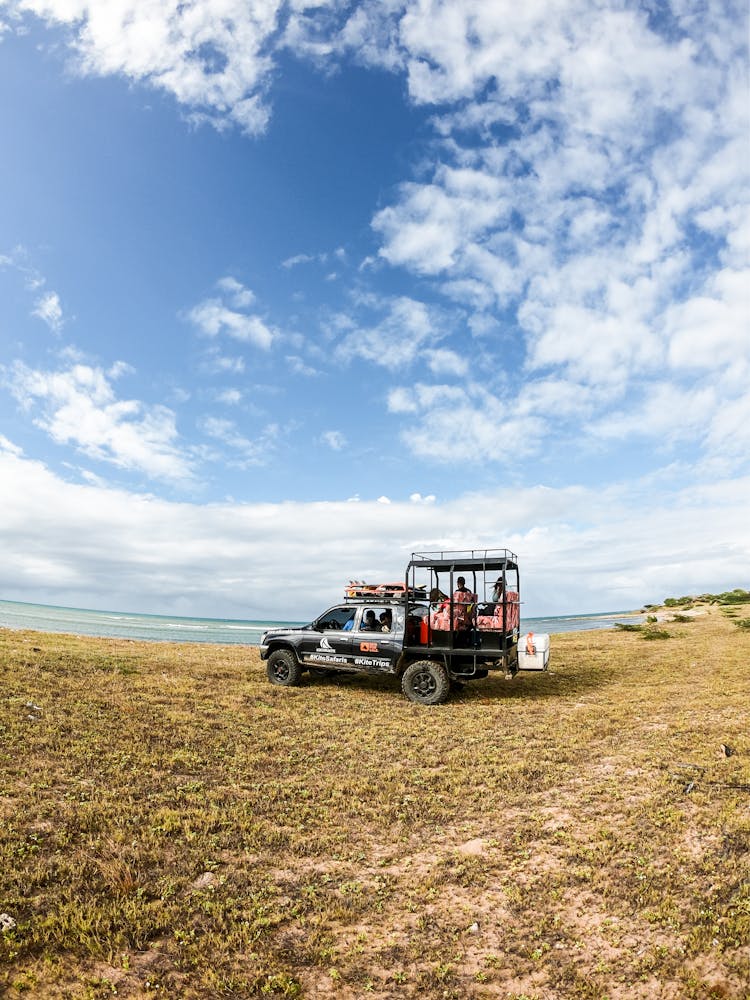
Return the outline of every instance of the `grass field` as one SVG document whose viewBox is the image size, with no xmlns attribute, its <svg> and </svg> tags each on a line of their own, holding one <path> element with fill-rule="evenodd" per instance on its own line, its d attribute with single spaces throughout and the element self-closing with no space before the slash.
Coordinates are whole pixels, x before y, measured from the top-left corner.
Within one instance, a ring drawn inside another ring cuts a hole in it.
<svg viewBox="0 0 750 1000">
<path fill-rule="evenodd" d="M 740 627 L 750 608 L 711 609 L 698 618 L 659 624 L 669 638 L 648 642 L 640 632 L 583 632 L 553 637 L 550 673 L 478 682 L 441 707 L 428 709 L 406 702 L 395 681 L 348 676 L 289 689 L 269 686 L 256 649 L 75 638 L 0 630 L 0 914 L 0 995 L 7 997 L 99 997 L 522 998 L 749 998 L 750 992 L 750 631 Z"/>
</svg>

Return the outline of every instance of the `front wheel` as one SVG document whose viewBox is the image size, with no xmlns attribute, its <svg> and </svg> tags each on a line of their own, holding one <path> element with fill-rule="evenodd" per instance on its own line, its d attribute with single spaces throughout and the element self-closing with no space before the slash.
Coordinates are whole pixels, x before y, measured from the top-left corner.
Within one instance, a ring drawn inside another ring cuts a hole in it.
<svg viewBox="0 0 750 1000">
<path fill-rule="evenodd" d="M 267 677 L 272 684 L 284 686 L 294 686 L 300 684 L 302 673 L 301 668 L 294 654 L 287 650 L 277 650 L 269 656 L 267 667 Z"/>
<path fill-rule="evenodd" d="M 450 690 L 450 680 L 444 665 L 434 661 L 425 660 L 415 662 L 409 665 L 404 672 L 402 679 L 402 691 L 410 701 L 425 705 L 434 705 L 443 703 L 447 700 Z"/>
</svg>

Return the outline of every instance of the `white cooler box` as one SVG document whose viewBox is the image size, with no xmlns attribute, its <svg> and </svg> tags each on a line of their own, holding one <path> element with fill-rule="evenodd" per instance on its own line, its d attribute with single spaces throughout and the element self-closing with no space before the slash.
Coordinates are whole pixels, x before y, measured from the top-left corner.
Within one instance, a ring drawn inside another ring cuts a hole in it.
<svg viewBox="0 0 750 1000">
<path fill-rule="evenodd" d="M 550 653 L 550 638 L 549 634 L 523 633 L 519 637 L 518 650 L 518 666 L 520 670 L 535 671 L 547 670 Z M 533 653 L 526 651 L 530 634 L 530 642 L 534 649 Z"/>
</svg>

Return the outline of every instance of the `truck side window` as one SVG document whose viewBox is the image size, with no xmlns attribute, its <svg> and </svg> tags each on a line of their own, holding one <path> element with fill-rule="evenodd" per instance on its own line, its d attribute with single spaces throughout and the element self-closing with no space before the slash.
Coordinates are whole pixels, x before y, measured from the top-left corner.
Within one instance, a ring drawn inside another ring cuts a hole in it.
<svg viewBox="0 0 750 1000">
<path fill-rule="evenodd" d="M 319 620 L 318 627 L 322 630 L 332 629 L 333 630 L 348 630 L 352 628 L 355 613 L 355 609 L 347 606 L 343 606 L 331 609 Z"/>
</svg>

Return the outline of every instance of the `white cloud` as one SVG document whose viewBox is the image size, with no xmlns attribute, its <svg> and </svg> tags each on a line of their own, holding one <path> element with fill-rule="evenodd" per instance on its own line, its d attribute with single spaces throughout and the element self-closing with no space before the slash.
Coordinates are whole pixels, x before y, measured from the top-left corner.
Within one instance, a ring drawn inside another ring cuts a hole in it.
<svg viewBox="0 0 750 1000">
<path fill-rule="evenodd" d="M 227 419 L 208 416 L 201 420 L 200 429 L 210 438 L 228 447 L 230 450 L 227 462 L 234 467 L 246 469 L 250 467 L 263 465 L 269 460 L 272 449 L 279 435 L 279 427 L 275 424 L 267 425 L 256 439 L 249 439 L 237 427 L 235 422 Z"/>
<path fill-rule="evenodd" d="M 676 368 L 712 370 L 743 360 L 750 367 L 750 267 L 742 271 L 724 269 L 713 275 L 703 292 L 676 304 L 668 309 L 665 316 L 665 323 L 669 340 L 669 361 Z"/>
<path fill-rule="evenodd" d="M 397 387 L 388 394 L 388 409 L 394 413 L 412 414 L 400 437 L 418 456 L 445 464 L 457 462 L 462 466 L 493 463 L 512 464 L 522 457 L 537 451 L 547 428 L 548 417 L 524 410 L 513 403 L 512 397 L 507 400 L 490 392 L 481 384 L 471 383 L 461 386 L 416 384 L 410 387 Z"/>
<path fill-rule="evenodd" d="M 229 388 L 219 392 L 216 397 L 217 401 L 231 406 L 236 405 L 242 401 L 242 393 L 237 389 Z"/>
<path fill-rule="evenodd" d="M 340 451 L 346 447 L 347 443 L 347 438 L 341 431 L 335 430 L 325 431 L 321 436 L 321 439 L 323 443 L 334 451 Z"/>
<path fill-rule="evenodd" d="M 16 445 L 3 435 L 0 433 L 0 452 L 3 452 L 11 454 L 17 457 L 21 457 L 23 454 L 23 449 Z"/>
<path fill-rule="evenodd" d="M 231 276 L 228 276 L 220 279 L 217 283 L 217 287 L 228 294 L 232 306 L 239 309 L 248 307 L 253 304 L 255 300 L 255 296 L 253 292 Z"/>
<path fill-rule="evenodd" d="M 245 370 L 245 362 L 243 358 L 238 356 L 230 356 L 222 354 L 217 348 L 213 348 L 207 351 L 202 363 L 203 368 L 209 373 L 220 374 L 242 374 Z"/>
<path fill-rule="evenodd" d="M 10 369 L 6 369 L 4 381 L 23 409 L 32 414 L 33 422 L 59 444 L 69 444 L 88 456 L 126 470 L 142 473 L 150 477 L 186 484 L 192 480 L 194 472 L 191 458 L 180 448 L 174 412 L 162 405 L 146 405 L 138 400 L 118 400 L 108 375 L 101 369 L 78 363 L 66 370 L 51 372 L 32 369 L 17 361 Z"/>
<path fill-rule="evenodd" d="M 56 292 L 50 291 L 41 296 L 37 301 L 33 311 L 33 315 L 41 319 L 54 333 L 58 333 L 62 327 L 63 323 L 63 312 L 59 297 Z"/>
<path fill-rule="evenodd" d="M 314 377 L 320 375 L 320 371 L 308 364 L 300 357 L 296 355 L 286 355 L 285 361 L 290 372 L 306 377 Z"/>
<path fill-rule="evenodd" d="M 11 9 L 22 14 L 30 12 L 48 21 L 70 27 L 78 72 L 96 75 L 121 74 L 133 80 L 145 82 L 170 94 L 181 104 L 192 110 L 194 119 L 208 121 L 220 128 L 232 123 L 251 135 L 264 131 L 269 116 L 265 96 L 273 62 L 269 47 L 278 28 L 281 0 L 167 0 L 158 4 L 145 0 L 16 0 Z"/>
<path fill-rule="evenodd" d="M 386 307 L 386 315 L 372 327 L 357 327 L 351 317 L 340 317 L 341 325 L 352 330 L 340 342 L 336 349 L 336 357 L 344 362 L 360 358 L 391 370 L 396 370 L 412 364 L 424 348 L 435 343 L 442 335 L 442 320 L 438 312 L 429 308 L 426 304 L 405 296 L 401 296 L 379 304 Z"/>
<path fill-rule="evenodd" d="M 430 370 L 437 375 L 453 375 L 458 377 L 466 375 L 469 370 L 469 360 L 450 349 L 425 350 L 424 355 Z"/>
<path fill-rule="evenodd" d="M 594 435 L 606 438 L 623 439 L 631 436 L 652 438 L 657 440 L 673 442 L 678 440 L 695 441 L 703 436 L 717 408 L 714 391 L 710 388 L 683 390 L 669 383 L 650 384 L 645 398 L 625 411 L 613 412 L 593 423 L 591 429 Z"/>
<path fill-rule="evenodd" d="M 219 299 L 206 299 L 189 311 L 188 317 L 203 335 L 214 337 L 224 334 L 238 341 L 248 343 L 265 350 L 269 350 L 274 338 L 274 334 L 259 316 L 243 313 L 228 307 Z"/>
<path fill-rule="evenodd" d="M 290 269 L 299 265 L 313 262 L 317 260 L 316 255 L 302 254 L 298 254 L 285 259 L 280 265 L 286 269 Z"/>
<path fill-rule="evenodd" d="M 507 546 L 521 557 L 524 615 L 629 609 L 671 595 L 746 585 L 750 549 L 747 513 L 748 480 L 691 483 L 685 488 L 663 482 L 656 496 L 653 483 L 637 482 L 613 487 L 511 488 L 468 493 L 446 503 L 407 500 L 343 502 L 220 504 L 174 503 L 117 490 L 65 482 L 39 463 L 24 459 L 11 448 L 0 449 L 0 592 L 9 597 L 67 605 L 248 618 L 306 618 L 339 599 L 344 583 L 351 578 L 398 578 L 412 550 Z M 50 517 L 50 497 L 54 497 L 54 517 Z M 644 504 L 645 490 L 653 497 Z"/>
</svg>

